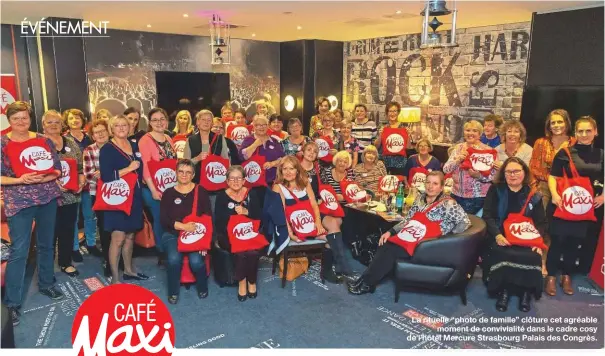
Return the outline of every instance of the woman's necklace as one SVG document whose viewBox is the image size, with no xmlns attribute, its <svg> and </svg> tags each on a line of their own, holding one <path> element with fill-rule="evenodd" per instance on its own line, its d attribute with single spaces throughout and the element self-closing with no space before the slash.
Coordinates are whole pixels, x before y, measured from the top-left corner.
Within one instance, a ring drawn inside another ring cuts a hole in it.
<svg viewBox="0 0 605 356">
<path fill-rule="evenodd" d="M 345 178 L 346 174 L 346 172 L 342 174 L 335 169 L 333 169 L 332 174 L 333 178 L 335 178 L 335 180 L 339 182 L 340 181 Z"/>
<path fill-rule="evenodd" d="M 510 152 L 508 148 L 505 145 L 505 153 L 506 153 L 508 157 L 515 157 L 519 149 L 519 145 L 517 145 L 515 149 L 511 152 L 513 153 L 508 153 Z"/>
</svg>

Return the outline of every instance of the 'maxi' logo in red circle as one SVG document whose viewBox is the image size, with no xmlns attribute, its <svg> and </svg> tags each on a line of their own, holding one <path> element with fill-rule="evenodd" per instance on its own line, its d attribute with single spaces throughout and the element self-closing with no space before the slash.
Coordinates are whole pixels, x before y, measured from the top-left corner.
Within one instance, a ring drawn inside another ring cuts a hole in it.
<svg viewBox="0 0 605 356">
<path fill-rule="evenodd" d="M 72 343 L 79 356 L 108 355 L 124 356 L 129 355 L 146 355 L 169 356 L 173 353 L 175 340 L 175 332 L 173 320 L 165 304 L 152 292 L 142 287 L 129 284 L 117 284 L 100 289 L 86 299 L 77 312 L 72 327 Z"/>
</svg>

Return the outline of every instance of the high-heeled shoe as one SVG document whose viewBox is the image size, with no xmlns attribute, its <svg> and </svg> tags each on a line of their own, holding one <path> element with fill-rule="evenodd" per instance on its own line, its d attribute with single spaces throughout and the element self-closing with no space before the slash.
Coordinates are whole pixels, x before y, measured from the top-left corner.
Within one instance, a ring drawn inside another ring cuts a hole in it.
<svg viewBox="0 0 605 356">
<path fill-rule="evenodd" d="M 199 292 L 198 294 L 198 298 L 200 299 L 204 299 L 208 297 L 208 293 L 207 291 L 205 292 Z"/>
<path fill-rule="evenodd" d="M 501 291 L 498 297 L 498 299 L 496 303 L 496 310 L 497 310 L 501 312 L 505 312 L 507 310 L 510 298 L 510 297 L 507 290 L 502 290 L 504 291 Z"/>
<path fill-rule="evenodd" d="M 531 309 L 531 297 L 530 293 L 526 292 L 523 292 L 523 293 L 519 300 L 519 305 L 518 307 L 520 311 L 525 312 L 529 312 Z"/>
<path fill-rule="evenodd" d="M 361 277 L 360 277 L 355 280 L 346 282 L 347 288 L 357 288 L 361 285 L 363 281 Z"/>
<path fill-rule="evenodd" d="M 362 295 L 368 293 L 374 293 L 376 288 L 376 286 L 372 286 L 368 284 L 361 278 L 361 283 L 357 285 L 350 285 L 352 286 L 347 285 L 347 289 L 350 294 L 357 295 Z"/>
<path fill-rule="evenodd" d="M 251 293 L 253 292 L 248 292 L 247 295 L 247 297 L 251 299 L 255 299 L 257 296 L 257 292 Z"/>
<path fill-rule="evenodd" d="M 172 295 L 168 297 L 168 302 L 173 305 L 178 303 L 178 295 Z"/>
<path fill-rule="evenodd" d="M 239 295 L 239 291 L 238 293 L 238 301 L 242 302 L 246 301 L 246 300 L 248 297 L 247 293 L 246 295 Z"/>
</svg>

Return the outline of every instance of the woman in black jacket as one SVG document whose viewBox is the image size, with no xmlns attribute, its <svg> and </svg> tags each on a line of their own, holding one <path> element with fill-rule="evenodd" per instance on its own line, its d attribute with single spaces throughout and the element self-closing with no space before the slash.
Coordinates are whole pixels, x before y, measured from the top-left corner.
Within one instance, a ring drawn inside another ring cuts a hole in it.
<svg viewBox="0 0 605 356">
<path fill-rule="evenodd" d="M 533 192 L 530 187 L 531 178 L 528 166 L 520 159 L 516 157 L 510 157 L 503 164 L 496 176 L 495 183 L 488 190 L 484 204 L 483 218 L 486 222 L 489 241 L 489 246 L 484 256 L 483 271 L 483 278 L 488 291 L 492 295 L 498 295 L 496 309 L 502 312 L 507 310 L 509 299 L 512 292 L 520 294 L 519 305 L 519 310 L 527 313 L 530 309 L 531 297 L 532 293 L 538 300 L 541 295 L 543 283 L 541 268 L 541 256 L 543 252 L 540 248 L 532 247 L 513 246 L 505 237 L 503 224 L 510 214 L 518 214 L 526 204 L 523 215 L 532 219 L 536 228 L 542 237 L 545 233 L 547 224 L 544 210 L 541 201 L 542 197 L 539 192 Z M 525 204 L 529 196 L 529 203 Z"/>
</svg>

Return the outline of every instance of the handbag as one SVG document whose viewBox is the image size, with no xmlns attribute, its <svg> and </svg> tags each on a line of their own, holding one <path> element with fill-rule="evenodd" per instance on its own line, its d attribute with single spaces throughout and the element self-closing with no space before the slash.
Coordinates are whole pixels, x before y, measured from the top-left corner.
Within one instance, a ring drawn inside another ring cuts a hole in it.
<svg viewBox="0 0 605 356">
<path fill-rule="evenodd" d="M 344 217 L 345 215 L 344 211 L 337 198 L 337 194 L 331 185 L 322 183 L 319 173 L 319 167 L 320 166 L 316 165 L 316 173 L 318 184 L 318 189 L 319 197 L 315 197 L 318 199 L 321 199 L 321 204 L 318 204 L 319 206 L 320 213 L 328 216 L 339 217 Z"/>
<path fill-rule="evenodd" d="M 135 244 L 143 248 L 150 248 L 155 247 L 155 240 L 154 236 L 153 227 L 148 218 L 145 212 L 143 212 L 143 229 L 135 233 Z"/>
<path fill-rule="evenodd" d="M 93 207 L 93 211 L 121 211 L 130 216 L 134 195 L 135 184 L 138 184 L 138 178 L 136 173 L 131 172 L 116 180 L 104 183 L 100 178 L 98 179 L 96 196 L 97 198 Z"/>
<path fill-rule="evenodd" d="M 258 147 L 254 154 L 247 160 L 242 164 L 245 172 L 245 179 L 244 186 L 248 188 L 267 186 L 266 179 L 266 171 L 263 167 L 266 161 L 265 157 L 258 154 Z"/>
<path fill-rule="evenodd" d="M 306 273 L 309 267 L 309 261 L 307 257 L 297 257 L 293 258 L 288 258 L 288 270 L 286 274 L 286 280 L 290 281 L 294 280 L 303 274 Z M 284 258 L 282 254 L 279 263 L 279 274 L 280 278 L 283 278 L 284 264 Z"/>
<path fill-rule="evenodd" d="M 406 128 L 397 128 L 385 127 L 382 132 L 381 137 L 381 144 L 383 148 L 382 155 L 385 156 L 401 156 L 405 157 L 407 154 L 406 149 L 408 142 L 408 133 Z"/>
<path fill-rule="evenodd" d="M 204 214 L 200 216 L 196 215 L 198 204 L 198 197 L 199 187 L 195 186 L 194 199 L 191 214 L 185 217 L 182 222 L 185 223 L 194 222 L 196 226 L 196 230 L 194 232 L 180 231 L 177 243 L 177 248 L 178 252 L 192 252 L 210 250 L 213 231 L 212 218 L 208 215 Z"/>
<path fill-rule="evenodd" d="M 317 236 L 317 231 L 315 218 L 312 206 L 310 200 L 301 200 L 296 196 L 292 190 L 284 186 L 284 187 L 290 194 L 295 201 L 295 204 L 289 205 L 285 207 L 285 211 L 288 222 L 296 236 L 303 241 L 308 237 L 313 237 Z"/>
<path fill-rule="evenodd" d="M 497 157 L 497 151 L 494 149 L 488 149 L 482 150 L 476 149 L 472 147 L 468 147 L 467 150 L 468 154 L 464 161 L 461 163 L 460 168 L 466 170 L 473 169 L 481 173 L 484 177 L 488 177 L 490 174 Z"/>
<path fill-rule="evenodd" d="M 562 208 L 557 207 L 554 213 L 554 217 L 569 221 L 597 221 L 594 212 L 594 191 L 589 178 L 580 176 L 574 164 L 569 149 L 563 148 L 569 158 L 569 166 L 571 173 L 571 177 L 568 177 L 565 170 L 563 170 L 563 177 L 556 179 L 557 185 L 557 193 L 560 195 Z"/>
<path fill-rule="evenodd" d="M 20 142 L 9 140 L 5 148 L 10 165 L 17 178 L 21 177 L 24 173 L 34 173 L 45 174 L 55 172 L 54 164 L 54 160 L 49 146 L 45 138 L 41 137 L 36 137 Z"/>
<path fill-rule="evenodd" d="M 505 237 L 512 245 L 528 247 L 537 247 L 543 250 L 547 250 L 547 246 L 544 243 L 543 238 L 536 228 L 532 219 L 524 215 L 527 206 L 534 193 L 532 190 L 526 200 L 519 213 L 510 213 L 503 223 L 504 235 Z M 537 208 L 543 208 L 541 206 Z"/>
<path fill-rule="evenodd" d="M 59 178 L 59 182 L 63 188 L 76 192 L 79 188 L 79 184 L 77 168 L 77 160 L 73 158 L 64 158 L 60 160 L 61 166 L 61 174 Z"/>
<path fill-rule="evenodd" d="M 225 189 L 227 188 L 227 182 L 226 178 L 227 170 L 230 164 L 229 159 L 222 157 L 211 152 L 214 143 L 219 136 L 219 134 L 215 134 L 209 146 L 210 151 L 207 157 L 201 162 L 201 170 L 200 185 L 208 191 L 215 191 Z"/>
<path fill-rule="evenodd" d="M 318 136 L 314 141 L 318 146 L 318 158 L 324 162 L 331 164 L 333 159 L 333 155 L 329 151 L 335 147 L 331 138 L 327 136 Z"/>
</svg>

